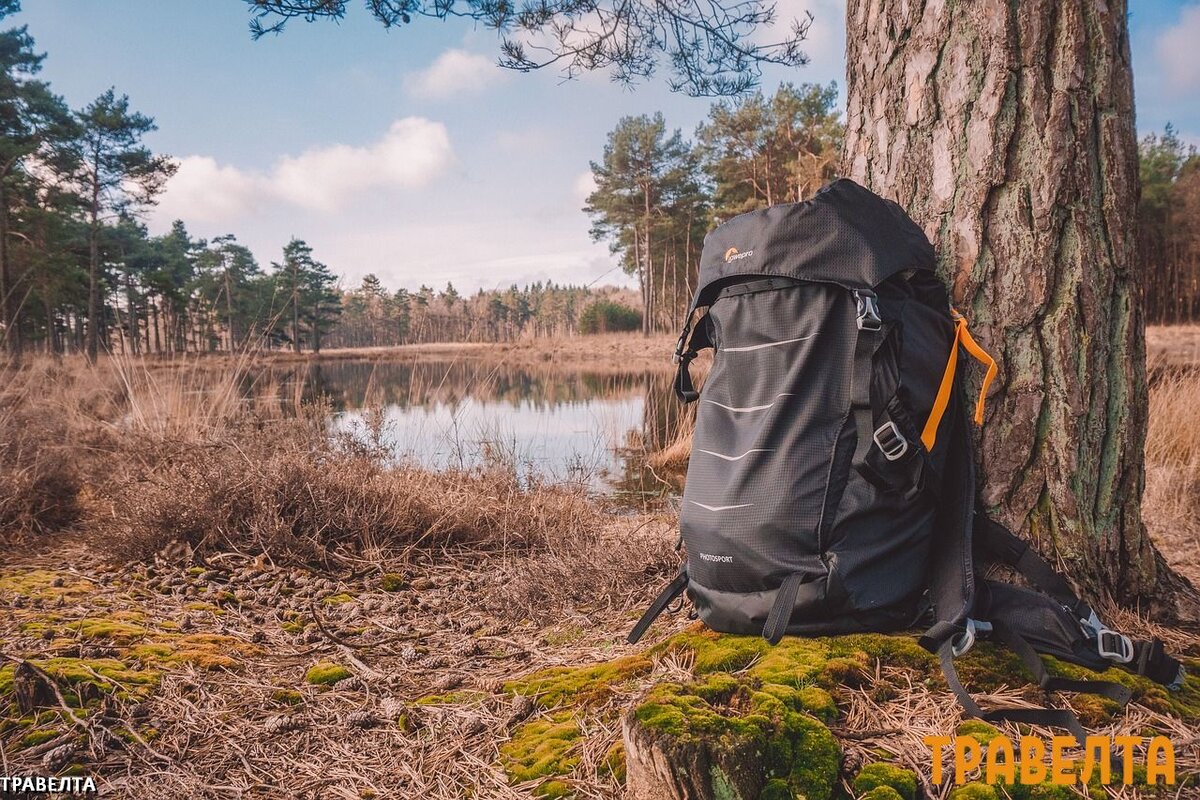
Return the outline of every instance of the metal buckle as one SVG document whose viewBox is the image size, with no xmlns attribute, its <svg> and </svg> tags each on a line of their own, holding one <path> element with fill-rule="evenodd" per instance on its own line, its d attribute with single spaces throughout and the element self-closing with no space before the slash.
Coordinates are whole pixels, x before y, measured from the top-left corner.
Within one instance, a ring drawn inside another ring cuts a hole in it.
<svg viewBox="0 0 1200 800">
<path fill-rule="evenodd" d="M 882 320 L 880 316 L 877 297 L 873 292 L 856 290 L 853 293 L 856 301 L 857 309 L 856 323 L 859 330 L 878 331 L 882 329 Z"/>
<path fill-rule="evenodd" d="M 1134 649 L 1133 644 L 1129 637 L 1114 631 L 1103 628 L 1097 631 L 1097 650 L 1100 656 L 1111 661 L 1123 664 L 1127 664 L 1133 661 L 1134 655 Z"/>
<path fill-rule="evenodd" d="M 896 461 L 905 455 L 909 448 L 909 443 L 892 420 L 888 420 L 873 432 L 873 440 L 888 461 Z M 890 432 L 886 442 L 881 439 L 881 434 Z"/>
</svg>

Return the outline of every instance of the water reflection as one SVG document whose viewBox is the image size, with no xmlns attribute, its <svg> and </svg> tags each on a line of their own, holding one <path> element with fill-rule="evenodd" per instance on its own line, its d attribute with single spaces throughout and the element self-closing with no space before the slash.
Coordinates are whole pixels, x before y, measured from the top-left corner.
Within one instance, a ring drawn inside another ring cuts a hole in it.
<svg viewBox="0 0 1200 800">
<path fill-rule="evenodd" d="M 329 404 L 332 429 L 367 438 L 374 428 L 395 459 L 434 469 L 478 466 L 494 459 L 514 464 L 524 473 L 551 480 L 576 482 L 628 505 L 654 504 L 678 489 L 681 477 L 666 470 L 647 467 L 647 456 L 669 444 L 678 433 L 683 413 L 671 390 L 671 372 L 570 372 L 558 367 L 518 367 L 475 361 L 341 361 L 300 365 L 268 377 L 282 396 L 301 402 L 323 401 Z"/>
</svg>

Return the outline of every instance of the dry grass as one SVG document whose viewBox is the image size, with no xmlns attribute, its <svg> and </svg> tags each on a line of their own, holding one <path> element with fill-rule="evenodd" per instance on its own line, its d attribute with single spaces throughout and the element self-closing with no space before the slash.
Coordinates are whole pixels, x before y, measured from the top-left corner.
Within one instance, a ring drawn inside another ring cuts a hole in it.
<svg viewBox="0 0 1200 800">
<path fill-rule="evenodd" d="M 1144 496 L 1143 515 L 1149 532 L 1168 562 L 1196 585 L 1200 585 L 1200 373 L 1193 369 L 1168 372 L 1159 376 L 1150 392 L 1149 422 L 1146 449 L 1146 487 Z"/>
<path fill-rule="evenodd" d="M 34 556 L 9 547 L 0 578 L 54 569 L 64 588 L 0 594 L 2 653 L 37 659 L 64 654 L 138 662 L 130 649 L 83 636 L 81 619 L 132 613 L 158 637 L 184 630 L 231 637 L 248 648 L 235 668 L 211 670 L 189 663 L 164 671 L 154 698 L 136 704 L 113 697 L 74 734 L 87 750 L 74 757 L 103 776 L 106 797 L 189 797 L 215 793 L 278 797 L 530 797 L 533 786 L 510 785 L 499 765 L 498 749 L 536 709 L 498 689 L 504 682 L 540 667 L 604 661 L 632 651 L 622 643 L 633 610 L 640 609 L 676 565 L 670 516 L 612 514 L 575 489 L 528 483 L 509 463 L 439 475 L 390 465 L 379 444 L 331 437 L 322 423 L 326 410 L 268 391 L 248 392 L 246 363 L 218 370 L 207 360 L 150 367 L 130 360 L 101 363 L 37 361 L 0 372 L 0 481 L 16 489 L 0 493 L 0 535 L 57 546 Z M 1152 387 L 1145 519 L 1172 564 L 1196 578 L 1200 504 L 1200 375 L 1182 372 L 1161 377 Z M 960 715 L 948 695 L 882 664 L 859 692 L 846 696 L 839 728 L 857 733 L 843 743 L 850 763 L 877 759 L 881 748 L 925 774 L 929 760 L 919 734 L 953 729 Z M 594 767 L 619 735 L 612 712 L 652 681 L 686 679 L 692 666 L 665 658 L 600 711 L 581 712 L 577 797 L 612 798 L 620 789 Z M 1118 720 L 1122 730 L 1169 730 L 1189 769 L 1196 767 L 1195 734 L 1137 705 Z M 12 746 L 23 735 L 0 727 L 0 751 L 10 772 L 42 772 L 41 756 Z M 305 670 L 319 659 L 344 664 L 354 676 L 327 689 L 304 683 Z M 685 463 L 691 434 L 687 418 L 653 467 Z M 118 746 L 106 731 L 122 725 L 147 733 L 147 740 Z M 1026 695 L 1002 689 L 985 702 L 1031 703 Z M 51 639 L 29 625 L 47 614 L 60 629 Z M 403 575 L 405 590 L 382 590 L 382 574 Z M 1194 647 L 1193 638 L 1158 630 L 1177 648 Z M 460 693 L 432 705 L 415 701 L 446 692 Z M 296 705 L 278 701 L 281 688 L 301 697 Z M 1119 623 L 1143 631 L 1149 624 L 1129 616 Z M 86 575 L 88 590 L 70 593 Z M 683 620 L 657 626 L 658 636 Z M 59 544 L 73 530 L 76 544 Z M 37 712 L 50 725 L 54 711 Z"/>
<path fill-rule="evenodd" d="M 451 342 L 390 346 L 327 349 L 317 353 L 296 354 L 288 351 L 259 351 L 254 354 L 255 363 L 303 363 L 345 360 L 366 361 L 479 361 L 510 366 L 528 366 L 572 372 L 585 368 L 588 372 L 599 374 L 654 370 L 669 366 L 676 338 L 665 334 L 643 335 L 639 333 L 609 333 L 596 335 L 544 338 L 532 338 L 500 343 Z M 214 355 L 203 358 L 208 364 L 220 365 L 232 358 L 226 355 Z"/>
</svg>

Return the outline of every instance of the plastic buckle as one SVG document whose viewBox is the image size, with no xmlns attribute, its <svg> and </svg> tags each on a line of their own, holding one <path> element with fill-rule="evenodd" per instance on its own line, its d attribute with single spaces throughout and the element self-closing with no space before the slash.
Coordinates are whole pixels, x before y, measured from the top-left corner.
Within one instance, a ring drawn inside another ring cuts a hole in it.
<svg viewBox="0 0 1200 800">
<path fill-rule="evenodd" d="M 952 641 L 951 649 L 954 657 L 962 656 L 972 648 L 976 640 L 976 624 L 975 620 L 968 618 L 966 621 L 965 632 L 956 636 Z"/>
<path fill-rule="evenodd" d="M 889 420 L 874 431 L 873 440 L 888 461 L 896 461 L 905 455 L 909 448 L 908 440 L 901 434 L 893 420 Z M 881 438 L 881 434 L 886 434 L 886 441 Z"/>
<path fill-rule="evenodd" d="M 1134 649 L 1133 644 L 1129 637 L 1114 631 L 1102 627 L 1097 632 L 1097 650 L 1100 656 L 1111 661 L 1123 664 L 1127 664 L 1133 661 L 1134 655 Z"/>
<path fill-rule="evenodd" d="M 877 296 L 872 292 L 856 289 L 853 293 L 856 301 L 857 309 L 856 325 L 859 330 L 878 331 L 882 329 L 882 320 L 880 314 Z"/>
</svg>

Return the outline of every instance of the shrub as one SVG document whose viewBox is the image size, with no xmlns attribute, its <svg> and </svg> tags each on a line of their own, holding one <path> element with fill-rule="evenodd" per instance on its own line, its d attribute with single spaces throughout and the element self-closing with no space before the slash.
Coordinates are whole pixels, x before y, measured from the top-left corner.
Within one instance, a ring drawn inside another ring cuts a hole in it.
<svg viewBox="0 0 1200 800">
<path fill-rule="evenodd" d="M 614 332 L 625 332 L 639 330 L 642 324 L 642 316 L 640 312 L 628 306 L 608 300 L 597 300 L 586 307 L 579 318 L 579 331 L 584 334 L 592 334 Z"/>
</svg>

